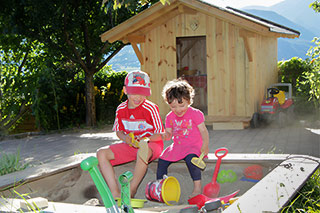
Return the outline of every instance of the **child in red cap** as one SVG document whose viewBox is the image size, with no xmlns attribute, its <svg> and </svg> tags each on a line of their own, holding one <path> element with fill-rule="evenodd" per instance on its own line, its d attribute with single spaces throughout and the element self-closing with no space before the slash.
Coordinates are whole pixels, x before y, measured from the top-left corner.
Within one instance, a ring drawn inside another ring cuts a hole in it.
<svg viewBox="0 0 320 213">
<path fill-rule="evenodd" d="M 133 71 L 128 73 L 125 79 L 125 84 L 123 88 L 125 94 L 127 95 L 128 99 L 117 107 L 115 120 L 113 130 L 122 142 L 100 148 L 97 152 L 97 156 L 101 172 L 109 187 L 113 197 L 120 197 L 120 191 L 117 183 L 113 166 L 129 162 L 136 160 L 133 178 L 130 183 L 131 198 L 135 195 L 138 187 L 146 172 L 148 165 L 140 158 L 137 155 L 139 149 L 132 143 L 132 138 L 128 135 L 133 132 L 135 137 L 139 142 L 139 138 L 149 137 L 148 148 L 148 162 L 151 162 L 159 157 L 163 149 L 163 142 L 161 136 L 163 132 L 163 125 L 157 105 L 147 100 L 146 97 L 151 95 L 150 82 L 149 76 L 145 72 L 139 71 Z"/>
</svg>

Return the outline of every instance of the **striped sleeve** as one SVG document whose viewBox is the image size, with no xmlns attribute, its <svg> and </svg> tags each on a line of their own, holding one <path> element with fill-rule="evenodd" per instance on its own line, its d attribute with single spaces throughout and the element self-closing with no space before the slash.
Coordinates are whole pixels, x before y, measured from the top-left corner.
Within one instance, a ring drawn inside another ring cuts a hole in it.
<svg viewBox="0 0 320 213">
<path fill-rule="evenodd" d="M 115 131 L 119 131 L 123 130 L 122 124 L 120 123 L 119 122 L 120 118 L 119 120 L 119 113 L 121 110 L 126 108 L 127 104 L 126 103 L 128 102 L 124 102 L 122 103 L 118 106 L 116 111 L 115 120 L 112 130 Z"/>
<path fill-rule="evenodd" d="M 147 100 L 146 100 L 143 105 L 143 109 L 144 108 L 149 111 L 149 112 L 151 116 L 154 128 L 154 133 L 159 134 L 159 133 L 163 133 L 163 126 L 159 111 L 159 109 L 157 105 Z"/>
</svg>

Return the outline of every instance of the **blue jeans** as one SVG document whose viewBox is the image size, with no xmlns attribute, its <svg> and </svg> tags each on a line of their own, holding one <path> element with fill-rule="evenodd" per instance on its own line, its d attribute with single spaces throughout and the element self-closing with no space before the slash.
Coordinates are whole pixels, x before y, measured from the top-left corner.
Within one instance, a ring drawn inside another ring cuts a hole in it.
<svg viewBox="0 0 320 213">
<path fill-rule="evenodd" d="M 201 169 L 193 164 L 190 160 L 194 157 L 199 157 L 195 154 L 189 154 L 183 159 L 186 163 L 190 174 L 193 181 L 200 180 L 201 180 Z M 169 167 L 172 162 L 173 164 L 173 162 L 160 159 L 158 161 L 157 175 L 157 179 L 163 179 L 163 175 L 167 175 L 168 171 L 168 167 Z"/>
</svg>

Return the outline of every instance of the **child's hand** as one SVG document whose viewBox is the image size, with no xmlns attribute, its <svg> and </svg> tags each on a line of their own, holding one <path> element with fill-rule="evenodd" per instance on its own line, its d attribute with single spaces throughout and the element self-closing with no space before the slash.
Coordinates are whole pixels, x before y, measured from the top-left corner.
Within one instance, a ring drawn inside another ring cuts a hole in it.
<svg viewBox="0 0 320 213">
<path fill-rule="evenodd" d="M 134 135 L 133 133 L 129 133 L 127 136 L 126 134 L 125 141 L 127 144 L 136 148 L 139 148 L 139 141 L 136 140 Z"/>
<path fill-rule="evenodd" d="M 162 140 L 170 140 L 171 138 L 171 134 L 168 132 L 163 133 L 161 134 Z"/>
<path fill-rule="evenodd" d="M 204 154 L 205 157 L 209 152 L 209 150 L 208 146 L 202 146 L 201 148 L 201 152 L 205 153 Z"/>
<path fill-rule="evenodd" d="M 125 140 L 123 141 L 129 145 L 131 145 L 132 141 L 132 140 L 131 136 L 127 135 L 125 135 Z"/>
</svg>

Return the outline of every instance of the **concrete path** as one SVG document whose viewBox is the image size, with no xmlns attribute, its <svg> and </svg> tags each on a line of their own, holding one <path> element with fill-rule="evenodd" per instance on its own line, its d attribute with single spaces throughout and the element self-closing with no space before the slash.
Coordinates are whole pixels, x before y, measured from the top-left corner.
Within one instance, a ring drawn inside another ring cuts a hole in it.
<svg viewBox="0 0 320 213">
<path fill-rule="evenodd" d="M 301 154 L 310 155 L 316 157 L 320 157 L 320 128 L 305 127 L 299 124 L 295 124 L 281 129 L 272 126 L 268 126 L 256 129 L 234 130 L 209 130 L 210 138 L 210 152 L 214 153 L 215 150 L 220 147 L 227 147 L 230 153 L 259 153 L 292 154 Z M 69 132 L 25 137 L 20 139 L 8 139 L 0 141 L 0 156 L 2 152 L 9 153 L 15 153 L 19 146 L 21 158 L 33 165 L 38 165 L 70 156 L 81 153 L 90 153 L 95 152 L 98 148 L 112 143 L 118 141 L 117 137 L 111 130 L 111 125 L 99 130 L 82 130 L 78 132 Z M 167 141 L 165 146 L 169 145 L 170 141 Z"/>
</svg>

